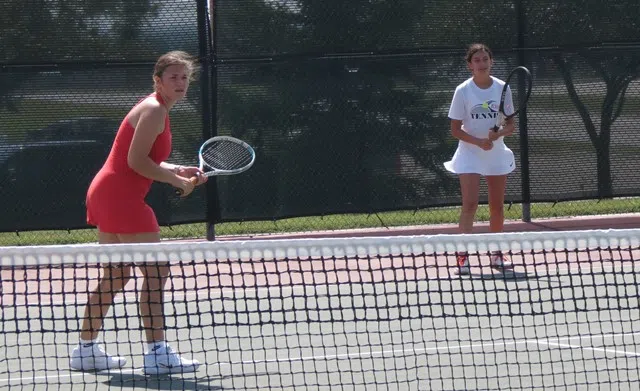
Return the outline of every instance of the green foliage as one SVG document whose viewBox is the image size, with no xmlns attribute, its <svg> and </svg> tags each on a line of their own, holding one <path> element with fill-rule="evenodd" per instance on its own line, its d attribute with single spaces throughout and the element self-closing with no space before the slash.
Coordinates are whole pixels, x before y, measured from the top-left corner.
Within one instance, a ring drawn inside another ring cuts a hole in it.
<svg viewBox="0 0 640 391">
<path fill-rule="evenodd" d="M 397 47 L 422 18 L 423 8 L 420 1 L 406 1 L 390 6 L 388 2 L 354 1 L 329 4 L 314 0 L 268 6 L 260 2 L 249 2 L 241 8 L 230 2 L 220 3 L 217 11 L 222 22 L 218 31 L 222 54 L 226 56 L 273 52 L 292 55 L 272 62 L 258 63 L 223 64 L 219 67 L 218 106 L 218 133 L 235 135 L 251 142 L 258 152 L 259 164 L 252 168 L 250 183 L 264 190 L 258 194 L 236 182 L 222 208 L 230 214 L 245 204 L 252 209 L 244 214 L 269 216 L 321 214 L 338 211 L 370 210 L 415 204 L 419 200 L 442 195 L 453 188 L 453 178 L 445 174 L 441 163 L 452 153 L 452 148 L 442 148 L 449 136 L 448 120 L 440 108 L 451 99 L 452 89 L 448 88 L 441 94 L 426 94 L 427 89 L 438 89 L 439 76 L 425 71 L 429 66 L 423 58 L 400 57 L 378 58 L 357 55 L 321 56 L 316 54 L 355 51 L 361 48 Z M 269 21 L 269 34 L 259 34 Z M 263 26 L 245 22 L 254 19 Z M 431 177 L 425 186 L 425 176 Z"/>
<path fill-rule="evenodd" d="M 119 60 L 129 56 L 134 48 L 139 55 L 145 54 L 144 45 L 140 45 L 139 36 L 141 23 L 147 18 L 155 16 L 159 7 L 150 0 L 132 1 L 124 0 L 56 1 L 34 0 L 5 0 L 0 3 L 0 64 L 13 65 L 53 64 L 57 63 L 108 60 Z M 11 74 L 5 73 L 0 74 L 0 108 L 4 107 L 10 111 L 15 112 L 17 103 L 9 97 L 11 92 L 17 89 L 31 77 L 33 73 L 20 72 Z"/>
<path fill-rule="evenodd" d="M 615 43 L 627 41 L 636 41 L 640 30 L 640 21 L 638 17 L 640 13 L 640 3 L 634 0 L 597 1 L 573 0 L 569 1 L 532 1 L 526 2 L 526 17 L 528 24 L 528 43 L 533 46 L 547 46 L 556 45 L 560 40 L 560 46 L 578 45 L 595 46 L 605 43 Z"/>
<path fill-rule="evenodd" d="M 0 63 L 36 64 L 51 63 L 55 61 L 83 61 L 101 59 L 117 59 L 126 55 L 127 51 L 134 47 L 139 33 L 139 27 L 145 18 L 152 17 L 156 14 L 158 7 L 150 0 L 131 1 L 123 0 L 95 0 L 81 1 L 7 0 L 0 3 L 0 34 L 3 49 Z"/>
</svg>

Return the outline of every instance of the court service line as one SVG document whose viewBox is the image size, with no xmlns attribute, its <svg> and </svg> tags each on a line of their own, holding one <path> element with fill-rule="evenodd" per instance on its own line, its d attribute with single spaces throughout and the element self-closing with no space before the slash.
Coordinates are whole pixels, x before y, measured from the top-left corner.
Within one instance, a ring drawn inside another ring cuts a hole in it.
<svg viewBox="0 0 640 391">
<path fill-rule="evenodd" d="M 551 346 L 565 347 L 577 349 L 589 350 L 628 356 L 640 356 L 640 353 L 631 351 L 599 348 L 579 345 L 561 344 L 560 341 L 566 341 L 587 339 L 591 340 L 596 338 L 609 339 L 620 337 L 624 337 L 640 335 L 640 332 L 633 332 L 629 333 L 601 334 L 591 334 L 568 337 L 561 337 L 529 340 L 533 343 L 545 344 Z M 554 340 L 559 342 L 550 342 Z"/>
<path fill-rule="evenodd" d="M 591 347 L 579 345 L 564 344 L 540 341 L 536 343 L 550 346 L 554 346 L 575 349 L 596 351 L 606 353 L 612 353 L 618 355 L 635 357 L 633 356 L 640 356 L 640 353 L 609 349 Z"/>
<path fill-rule="evenodd" d="M 456 350 L 473 350 L 477 348 L 483 349 L 489 347 L 493 348 L 498 347 L 514 346 L 532 343 L 539 344 L 546 344 L 553 346 L 575 348 L 586 348 L 579 345 L 574 345 L 549 342 L 552 340 L 568 340 L 598 337 L 605 338 L 613 338 L 619 336 L 625 336 L 640 335 L 640 332 L 632 333 L 621 333 L 601 335 L 584 335 L 572 337 L 565 337 L 541 339 L 528 339 L 508 341 L 478 343 L 474 344 L 437 346 L 421 348 L 412 348 L 351 353 L 328 355 L 278 358 L 274 359 L 242 361 L 222 363 L 213 363 L 208 365 L 221 367 L 242 364 L 261 364 L 287 362 L 297 362 L 332 359 L 364 358 L 369 357 L 383 357 L 391 355 L 410 353 L 414 354 L 435 352 L 436 353 L 444 351 L 449 352 Z M 67 374 L 62 374 L 43 376 L 0 379 L 0 383 L 9 383 L 28 380 L 43 380 L 62 377 L 69 378 L 88 375 L 84 373 L 71 373 Z M 633 353 L 624 351 L 610 350 L 595 348 L 589 349 L 622 355 L 640 356 L 640 353 Z M 104 372 L 107 373 L 133 373 L 136 369 L 132 368 L 115 372 Z"/>
<path fill-rule="evenodd" d="M 261 360 L 240 361 L 224 363 L 214 363 L 209 365 L 221 367 L 242 364 L 261 364 L 287 362 L 298 362 L 319 360 L 352 358 L 379 357 L 383 357 L 390 354 L 403 354 L 408 352 L 415 353 L 422 353 L 437 352 L 445 350 L 459 350 L 489 347 L 500 345 L 502 346 L 524 344 L 528 342 L 525 340 L 500 343 L 495 342 L 453 346 L 448 346 L 413 349 L 400 349 L 376 351 L 314 356 L 298 357 L 290 357 Z M 65 376 L 61 375 L 30 377 L 23 377 L 15 379 L 0 379 L 0 383 L 9 381 L 11 382 L 36 379 L 39 380 L 62 377 L 71 377 L 82 376 L 86 374 L 69 374 Z"/>
<path fill-rule="evenodd" d="M 116 371 L 106 371 L 90 373 L 90 372 L 85 373 L 83 372 L 73 372 L 70 370 L 60 369 L 57 371 L 69 371 L 69 373 L 51 375 L 41 376 L 34 376 L 13 378 L 8 378 L 0 379 L 0 384 L 5 383 L 10 384 L 18 382 L 23 385 L 28 385 L 43 384 L 41 383 L 35 383 L 37 380 L 43 380 L 56 379 L 81 377 L 93 375 L 103 375 L 122 374 L 133 373 L 137 370 L 134 367 L 129 369 L 123 369 Z M 22 384 L 26 381 L 33 381 L 33 383 Z"/>
<path fill-rule="evenodd" d="M 488 347 L 492 348 L 499 347 L 514 346 L 532 343 L 548 343 L 543 340 L 564 340 L 581 339 L 585 338 L 590 339 L 598 337 L 605 338 L 614 338 L 618 336 L 623 336 L 640 335 L 640 332 L 625 333 L 598 335 L 591 334 L 572 337 L 565 337 L 541 339 L 526 339 L 507 341 L 478 343 L 474 344 L 437 346 L 421 348 L 413 348 L 350 353 L 330 355 L 295 357 L 290 357 L 261 360 L 241 361 L 226 363 L 222 363 L 210 364 L 221 366 L 241 364 L 272 363 L 280 362 L 311 361 L 325 359 L 340 359 L 353 358 L 376 357 L 384 357 L 390 355 L 403 354 L 408 352 L 413 354 L 424 353 L 458 350 L 473 350 L 477 348 L 483 349 Z M 616 351 L 623 355 L 627 355 L 640 356 L 640 353 L 631 353 L 623 351 Z M 555 344 L 560 347 L 563 344 Z M 550 341 L 549 344 L 554 344 Z"/>
</svg>

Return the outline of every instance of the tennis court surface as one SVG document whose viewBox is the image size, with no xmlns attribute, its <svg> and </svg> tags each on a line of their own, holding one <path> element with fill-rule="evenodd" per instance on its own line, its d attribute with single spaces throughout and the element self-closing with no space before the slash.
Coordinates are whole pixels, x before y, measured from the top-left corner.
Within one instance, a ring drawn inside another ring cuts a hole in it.
<svg viewBox="0 0 640 391">
<path fill-rule="evenodd" d="M 0 248 L 2 287 L 0 321 L 0 389 L 92 390 L 113 389 L 196 390 L 503 390 L 637 389 L 640 378 L 640 313 L 638 302 L 640 230 L 600 230 L 594 231 L 538 232 L 489 234 L 232 241 L 216 242 L 170 242 L 129 245 L 74 245 Z M 137 304 L 143 281 L 138 270 L 112 308 L 100 337 L 107 351 L 128 358 L 123 369 L 88 373 L 69 370 L 69 356 L 79 339 L 80 322 L 89 291 L 95 288 L 100 271 L 99 263 L 170 261 L 172 274 L 164 292 L 167 342 L 176 350 L 203 363 L 197 373 L 146 377 L 141 370 L 145 345 Z M 504 272 L 490 268 L 488 254 L 498 250 L 510 255 L 515 267 Z M 455 252 L 465 250 L 471 254 L 471 276 L 456 276 Z"/>
</svg>

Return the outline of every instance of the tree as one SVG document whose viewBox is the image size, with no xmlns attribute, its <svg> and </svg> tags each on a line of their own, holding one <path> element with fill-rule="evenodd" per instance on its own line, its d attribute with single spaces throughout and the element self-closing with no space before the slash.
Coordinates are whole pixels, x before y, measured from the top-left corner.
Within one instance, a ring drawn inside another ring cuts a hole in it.
<svg viewBox="0 0 640 391">
<path fill-rule="evenodd" d="M 637 49 L 630 51 L 618 52 L 614 54 L 608 51 L 582 49 L 575 54 L 554 53 L 553 60 L 557 65 L 566 85 L 569 96 L 581 117 L 588 135 L 597 153 L 597 167 L 598 193 L 601 198 L 613 197 L 613 180 L 611 172 L 611 157 L 610 148 L 612 127 L 623 111 L 627 91 L 630 83 L 637 78 L 640 72 L 640 57 L 637 53 Z M 582 57 L 605 82 L 606 91 L 600 107 L 599 115 L 592 113 L 577 91 L 573 75 L 576 57 Z M 599 126 L 596 122 L 598 115 L 600 119 Z"/>
<path fill-rule="evenodd" d="M 535 2 L 528 4 L 526 9 L 528 21 L 529 45 L 542 46 L 562 39 L 562 46 L 578 48 L 553 53 L 552 58 L 561 74 L 572 102 L 581 117 L 588 135 L 597 153 L 598 195 L 603 198 L 613 196 L 613 181 L 611 173 L 610 148 L 612 127 L 623 111 L 626 95 L 630 82 L 638 77 L 640 70 L 640 55 L 637 50 L 638 38 L 640 34 L 640 21 L 637 16 L 640 11 L 640 3 L 633 0 L 618 0 L 606 2 L 574 0 L 543 5 Z M 600 113 L 595 113 L 589 109 L 585 98 L 577 92 L 574 74 L 578 63 L 586 63 L 605 84 L 606 90 L 600 106 Z M 607 48 L 606 44 L 618 44 L 636 42 L 636 49 L 615 47 Z"/>
<path fill-rule="evenodd" d="M 145 19 L 156 15 L 158 7 L 151 0 L 129 1 L 125 0 L 111 1 L 92 0 L 81 1 L 9 0 L 0 3 L 0 63 L 14 66 L 85 62 L 116 61 L 127 59 L 139 60 L 146 59 L 150 52 L 143 49 L 140 44 L 140 26 Z M 30 75 L 27 71 L 11 74 L 4 72 L 0 77 L 0 108 L 5 107 L 15 110 L 15 105 L 8 99 L 11 91 L 17 89 Z"/>
<path fill-rule="evenodd" d="M 445 41 L 452 33 L 464 39 L 457 39 L 459 43 L 481 40 L 495 49 L 511 51 L 518 46 L 518 37 L 520 33 L 527 48 L 540 48 L 538 57 L 529 50 L 522 52 L 529 62 L 542 67 L 545 57 L 550 59 L 565 85 L 571 102 L 583 121 L 587 133 L 597 155 L 598 197 L 609 197 L 613 195 L 613 181 L 611 173 L 610 148 L 612 127 L 623 111 L 626 95 L 630 82 L 638 77 L 640 70 L 640 54 L 637 48 L 640 31 L 640 3 L 634 0 L 616 0 L 605 2 L 594 0 L 576 0 L 549 2 L 518 0 L 504 0 L 490 3 L 478 2 L 467 2 L 452 6 L 465 8 L 466 12 L 451 13 L 447 26 L 458 27 L 459 34 L 446 29 L 440 32 L 439 39 Z M 576 78 L 594 73 L 604 82 L 604 96 L 598 108 L 588 105 L 590 97 L 581 95 L 576 87 Z M 473 37 L 468 33 L 482 31 L 481 37 Z M 475 15 L 471 22 L 466 15 Z M 497 20 L 496 15 L 504 16 Z"/>
<path fill-rule="evenodd" d="M 455 146 L 449 140 L 448 121 L 441 107 L 450 101 L 453 90 L 447 86 L 441 94 L 436 93 L 442 80 L 437 74 L 430 74 L 425 64 L 437 62 L 438 58 L 392 54 L 399 47 L 416 47 L 411 37 L 425 10 L 421 0 L 405 1 L 400 4 L 383 1 L 356 0 L 330 3 L 314 0 L 267 2 L 255 0 L 244 2 L 216 2 L 218 53 L 224 60 L 218 65 L 219 87 L 219 133 L 231 133 L 251 141 L 259 152 L 260 163 L 252 168 L 251 187 L 263 189 L 259 194 L 249 188 L 241 189 L 250 180 L 233 181 L 234 191 L 228 191 L 227 216 L 240 208 L 249 208 L 261 217 L 371 211 L 420 207 L 444 196 L 456 186 L 455 179 L 444 172 L 442 163 Z M 276 61 L 252 62 L 244 57 L 262 57 L 278 54 Z M 389 52 L 387 56 L 365 55 L 369 51 Z"/>
<path fill-rule="evenodd" d="M 258 175 L 264 187 L 277 186 L 260 195 L 280 194 L 280 198 L 267 201 L 272 209 L 287 204 L 289 213 L 317 212 L 322 202 L 350 210 L 349 202 L 374 210 L 389 205 L 433 205 L 447 198 L 446 191 L 457 188 L 440 167 L 454 147 L 447 133 L 448 125 L 446 111 L 454 86 L 468 75 L 462 57 L 465 46 L 478 40 L 489 44 L 500 58 L 495 71 L 505 73 L 524 57 L 535 72 L 542 72 L 548 58 L 556 70 L 555 77 L 563 81 L 574 106 L 565 113 L 579 112 L 597 154 L 598 192 L 601 198 L 613 194 L 609 148 L 612 126 L 623 111 L 628 84 L 638 75 L 638 51 L 605 50 L 603 43 L 638 43 L 640 3 L 631 0 L 547 2 L 504 0 L 492 2 L 404 1 L 360 0 L 345 2 L 306 0 L 251 0 L 245 2 L 217 1 L 217 55 L 224 60 L 219 66 L 219 132 L 239 132 L 255 142 L 271 170 Z M 574 78 L 595 72 L 604 82 L 602 102 L 597 113 L 576 87 Z M 374 151 L 385 156 L 400 156 L 413 164 L 416 177 L 404 178 L 388 168 L 374 167 Z M 320 147 L 331 139 L 343 141 L 328 152 Z M 516 49 L 521 45 L 539 49 L 540 56 Z M 394 190 L 407 197 L 403 200 L 389 196 Z M 255 210 L 266 210 L 257 201 Z M 273 56 L 273 63 L 263 58 Z"/>
</svg>

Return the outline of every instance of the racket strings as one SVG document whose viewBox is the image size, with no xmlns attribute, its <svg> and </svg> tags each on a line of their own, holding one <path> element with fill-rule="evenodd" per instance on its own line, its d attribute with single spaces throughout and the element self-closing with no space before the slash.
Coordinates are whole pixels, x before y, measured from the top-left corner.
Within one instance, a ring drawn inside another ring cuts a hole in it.
<svg viewBox="0 0 640 391">
<path fill-rule="evenodd" d="M 526 91 L 523 91 L 517 88 L 518 87 L 511 86 L 512 90 L 513 98 L 513 104 L 510 110 L 511 113 L 518 112 L 522 109 L 521 108 L 525 106 L 526 102 Z"/>
<path fill-rule="evenodd" d="M 505 107 L 505 112 L 509 115 L 520 112 L 527 104 L 531 90 L 532 85 L 530 72 L 521 68 L 516 68 L 509 77 L 507 81 L 512 94 L 512 104 L 510 108 Z"/>
<path fill-rule="evenodd" d="M 221 141 L 213 143 L 206 147 L 202 152 L 202 158 L 206 165 L 217 170 L 234 170 L 242 168 L 251 162 L 252 156 L 250 152 L 242 145 L 232 142 Z"/>
</svg>

